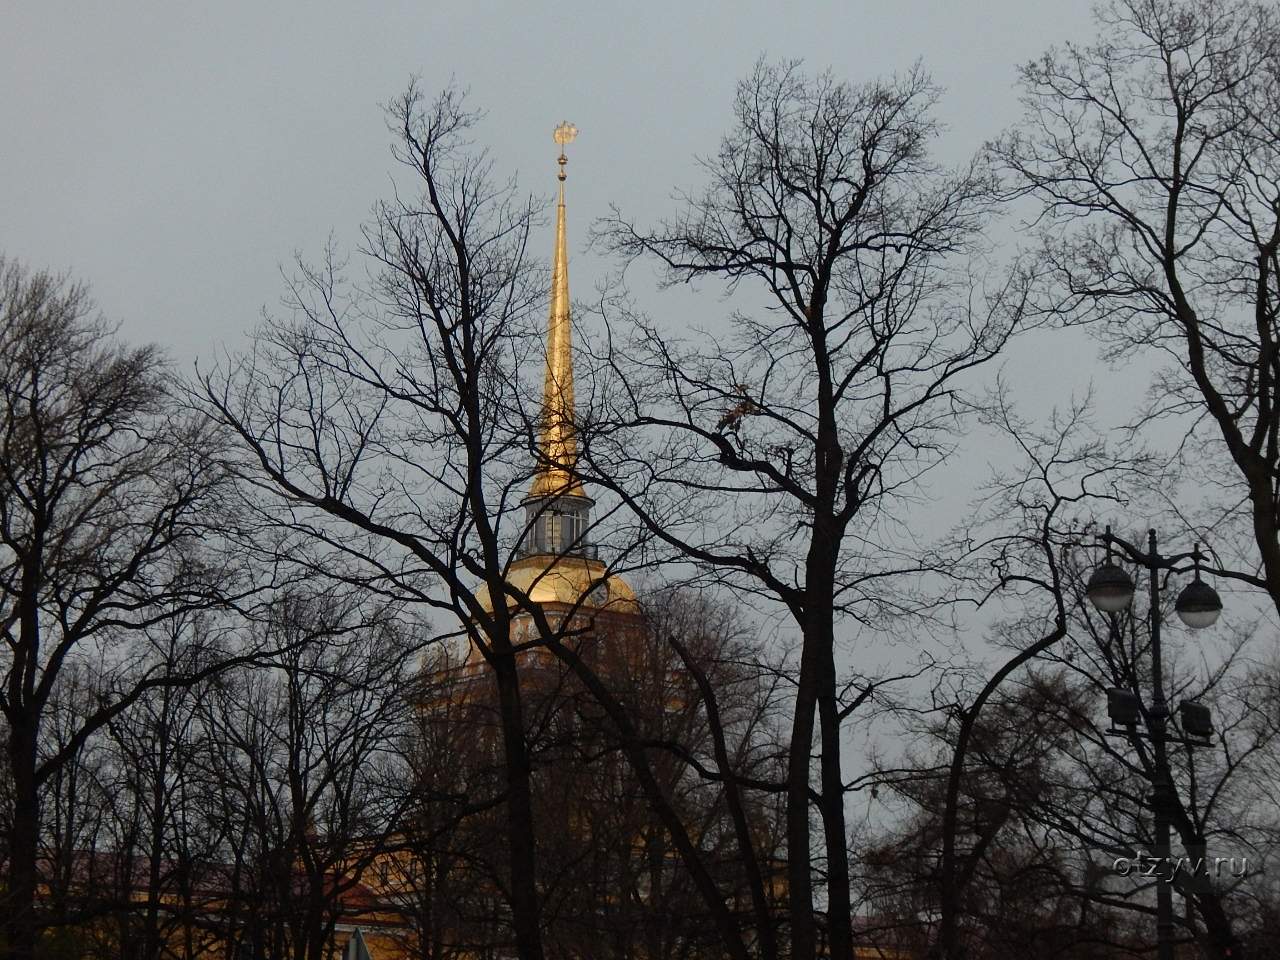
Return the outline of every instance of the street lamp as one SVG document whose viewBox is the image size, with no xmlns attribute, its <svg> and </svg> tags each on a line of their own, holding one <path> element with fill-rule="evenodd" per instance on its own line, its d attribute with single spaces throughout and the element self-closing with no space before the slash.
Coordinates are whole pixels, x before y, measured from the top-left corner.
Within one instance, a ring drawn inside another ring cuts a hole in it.
<svg viewBox="0 0 1280 960">
<path fill-rule="evenodd" d="M 1175 610 L 1180 619 L 1191 629 L 1201 629 L 1212 625 L 1218 618 L 1222 610 L 1222 602 L 1217 592 L 1200 578 L 1200 561 L 1197 549 L 1195 568 L 1195 579 L 1182 590 L 1175 603 Z"/>
<path fill-rule="evenodd" d="M 1162 557 L 1158 552 L 1156 530 L 1149 530 L 1147 552 L 1112 534 L 1109 525 L 1101 538 L 1106 548 L 1106 561 L 1093 572 L 1086 586 L 1086 595 L 1096 608 L 1112 616 L 1128 608 L 1136 592 L 1132 578 L 1112 557 L 1113 547 L 1121 551 L 1130 561 L 1147 568 L 1150 582 L 1150 626 L 1152 669 L 1152 707 L 1147 711 L 1149 736 L 1152 743 L 1155 768 L 1150 801 L 1154 817 L 1156 855 L 1160 872 L 1157 888 L 1157 930 L 1158 960 L 1174 960 L 1171 876 L 1166 876 L 1170 860 L 1170 821 L 1177 804 L 1168 762 L 1167 745 L 1173 739 L 1191 746 L 1206 746 L 1212 733 L 1212 723 L 1207 706 L 1185 701 L 1180 706 L 1182 737 L 1168 736 L 1170 712 L 1163 688 L 1160 636 L 1160 571 L 1184 569 L 1177 565 L 1191 559 L 1194 566 L 1194 578 L 1178 596 L 1174 607 L 1181 621 L 1193 630 L 1211 626 L 1221 614 L 1222 603 L 1216 591 L 1201 579 L 1202 556 L 1197 545 L 1191 552 Z M 1132 691 L 1118 688 L 1108 691 L 1108 713 L 1114 723 L 1124 727 L 1120 734 L 1134 737 L 1141 711 L 1141 699 Z"/>
<path fill-rule="evenodd" d="M 1107 559 L 1092 574 L 1086 587 L 1086 594 L 1091 602 L 1100 610 L 1107 613 L 1118 613 L 1128 608 L 1134 596 L 1135 590 L 1133 581 L 1127 572 L 1112 560 L 1111 555 L 1110 541 L 1107 541 Z"/>
</svg>

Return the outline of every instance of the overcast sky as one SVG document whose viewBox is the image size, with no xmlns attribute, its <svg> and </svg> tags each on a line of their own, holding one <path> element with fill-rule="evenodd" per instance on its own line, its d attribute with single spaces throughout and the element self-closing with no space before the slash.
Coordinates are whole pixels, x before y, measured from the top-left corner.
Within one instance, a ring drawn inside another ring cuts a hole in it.
<svg viewBox="0 0 1280 960">
<path fill-rule="evenodd" d="M 942 149 L 949 160 L 963 157 L 1017 116 L 1014 67 L 1062 38 L 1088 36 L 1088 4 L 1080 0 L 991 0 L 978 4 L 900 0 L 896 3 L 509 3 L 74 2 L 67 0 L 5 0 L 0 25 L 0 250 L 35 266 L 67 270 L 91 284 L 101 306 L 130 339 L 161 341 L 184 366 L 219 343 L 234 348 L 281 291 L 278 270 L 295 252 L 316 253 L 330 233 L 349 245 L 374 200 L 386 195 L 391 162 L 381 106 L 418 73 L 431 93 L 455 77 L 489 115 L 479 132 L 501 171 L 519 172 L 523 188 L 549 196 L 554 183 L 553 125 L 567 117 L 583 131 L 572 151 L 570 204 L 575 291 L 585 294 L 602 266 L 581 253 L 587 225 L 611 203 L 641 214 L 662 208 L 673 187 L 696 182 L 690 158 L 711 151 L 728 122 L 733 85 L 760 55 L 803 58 L 808 66 L 858 81 L 905 68 L 920 58 L 947 92 L 940 112 L 950 129 Z M 550 228 L 537 252 L 550 252 Z"/>
<path fill-rule="evenodd" d="M 3 0 L 0 41 L 0 251 L 38 267 L 68 270 L 91 285 L 100 306 L 130 340 L 161 342 L 184 370 L 221 347 L 234 351 L 283 293 L 279 270 L 297 253 L 316 256 L 330 234 L 350 248 L 374 201 L 388 195 L 392 162 L 382 107 L 417 73 L 429 96 L 455 78 L 488 115 L 476 134 L 502 173 L 519 173 L 522 188 L 551 200 L 555 174 L 553 127 L 564 118 L 581 128 L 570 162 L 569 215 L 573 292 L 586 298 L 610 264 L 583 251 L 589 224 L 613 203 L 644 221 L 669 208 L 672 190 L 701 181 L 692 158 L 712 153 L 728 124 L 734 86 L 760 56 L 804 59 L 808 68 L 859 82 L 923 63 L 946 92 L 938 112 L 948 129 L 937 150 L 945 162 L 960 162 L 1019 116 L 1014 67 L 1061 40 L 1090 38 L 1093 30 L 1086 0 L 1006 0 L 721 4 L 334 2 L 71 2 L 67 0 Z M 1015 346 L 1006 365 L 1021 396 L 1038 414 L 1100 376 L 1108 390 L 1141 390 L 1142 377 L 1116 378 L 1097 366 L 1094 344 L 1060 334 L 1051 351 L 1038 341 Z M 1002 453 L 975 432 L 915 521 L 925 535 L 949 528 Z M 674 325 L 711 324 L 729 308 L 714 296 L 655 295 L 645 274 L 628 277 L 640 303 Z M 533 252 L 549 258 L 553 238 L 549 218 Z"/>
<path fill-rule="evenodd" d="M 790 3 L 618 3 L 248 2 L 2 0 L 0 33 L 0 250 L 37 267 L 68 270 L 91 284 L 101 308 L 131 340 L 163 343 L 184 369 L 219 345 L 235 350 L 283 290 L 278 271 L 298 251 L 315 255 L 330 234 L 350 246 L 374 201 L 387 195 L 392 162 L 382 108 L 417 73 L 429 95 L 455 78 L 489 116 L 478 132 L 501 172 L 519 172 L 522 187 L 550 199 L 555 182 L 553 127 L 564 118 L 581 128 L 570 165 L 569 209 L 573 291 L 586 296 L 607 266 L 582 251 L 588 225 L 613 203 L 644 220 L 668 208 L 673 189 L 698 183 L 691 158 L 712 152 L 729 121 L 733 87 L 759 57 L 804 59 L 809 68 L 858 82 L 923 63 L 946 92 L 938 113 L 949 129 L 939 148 L 941 159 L 958 163 L 1018 117 L 1015 67 L 1063 40 L 1092 35 L 1087 0 L 1019 0 Z M 1093 344 L 1060 335 L 1050 350 L 1039 341 L 1015 347 L 1008 366 L 1042 408 L 1098 376 L 1108 391 L 1140 391 L 1145 376 L 1116 376 L 1098 365 Z M 940 534 L 965 512 L 968 499 L 1000 454 L 972 433 L 922 526 Z M 665 319 L 681 325 L 693 299 L 669 300 Z M 548 258 L 553 241 L 549 222 L 534 251 Z"/>
</svg>

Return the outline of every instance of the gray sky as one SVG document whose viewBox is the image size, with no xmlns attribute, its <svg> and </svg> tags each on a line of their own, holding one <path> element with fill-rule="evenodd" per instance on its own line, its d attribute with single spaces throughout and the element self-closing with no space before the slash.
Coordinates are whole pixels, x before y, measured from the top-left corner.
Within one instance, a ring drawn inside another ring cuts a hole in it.
<svg viewBox="0 0 1280 960">
<path fill-rule="evenodd" d="M 220 344 L 234 350 L 283 291 L 278 269 L 297 252 L 317 255 L 329 234 L 350 246 L 375 199 L 387 195 L 392 164 L 382 108 L 417 73 L 429 95 L 455 77 L 489 115 L 477 135 L 491 150 L 499 172 L 519 172 L 523 188 L 550 197 L 555 183 L 553 128 L 562 118 L 576 122 L 582 133 L 571 149 L 569 208 L 573 290 L 586 297 L 607 265 L 582 252 L 588 224 L 614 203 L 645 220 L 667 209 L 672 189 L 698 183 L 691 158 L 712 152 L 729 119 L 733 87 L 759 56 L 804 58 L 807 67 L 858 82 L 923 62 L 946 92 L 938 114 L 948 127 L 939 158 L 959 162 L 1018 116 L 1015 67 L 1060 40 L 1091 36 L 1088 0 L 1025 0 L 780 3 L 598 3 L 323 2 L 4 0 L 0 26 L 0 250 L 33 266 L 67 270 L 91 284 L 100 306 L 130 340 L 162 342 L 184 368 Z M 1098 367 L 1093 344 L 1061 335 L 1049 353 L 1039 341 L 1016 346 L 1007 365 L 1041 410 L 1097 376 L 1109 390 L 1139 391 L 1144 377 L 1117 377 Z M 940 534 L 957 518 L 998 452 L 971 438 L 947 478 L 964 477 L 915 522 Z M 695 301 L 686 295 L 659 302 L 631 276 L 632 291 L 679 325 Z M 549 257 L 553 237 L 549 222 L 534 251 Z"/>
<path fill-rule="evenodd" d="M 713 152 L 729 121 L 733 87 L 760 55 L 804 58 L 807 67 L 858 82 L 907 68 L 920 59 L 946 91 L 938 113 L 949 128 L 938 150 L 946 162 L 960 162 L 1018 116 L 1014 68 L 1052 43 L 1093 33 L 1086 0 L 998 0 L 962 4 L 927 0 L 712 4 L 504 3 L 173 2 L 5 0 L 0 39 L 0 250 L 35 266 L 70 271 L 90 284 L 102 309 L 130 340 L 161 342 L 185 370 L 221 345 L 234 351 L 283 291 L 279 271 L 296 253 L 317 256 L 330 233 L 349 248 L 375 200 L 388 195 L 393 163 L 382 108 L 416 72 L 429 96 L 456 77 L 487 116 L 477 133 L 500 173 L 519 172 L 522 187 L 550 198 L 555 184 L 553 126 L 566 117 L 582 130 L 571 149 L 569 207 L 573 292 L 585 298 L 610 265 L 583 250 L 589 224 L 613 203 L 645 220 L 669 209 L 672 189 L 701 182 L 692 157 Z M 1037 414 L 1099 374 L 1093 343 L 1059 334 L 1049 372 L 1041 343 L 1015 345 L 1006 364 Z M 913 526 L 921 533 L 942 533 L 955 522 L 993 462 L 1009 455 L 974 433 L 929 503 L 913 508 Z M 642 305 L 677 326 L 716 321 L 710 313 L 729 311 L 712 289 L 655 296 L 644 273 L 632 272 L 628 282 Z M 553 237 L 549 217 L 534 252 L 549 258 Z"/>
<path fill-rule="evenodd" d="M 1061 38 L 1089 35 L 1085 0 L 867 3 L 592 4 L 271 2 L 71 2 L 67 0 L 6 0 L 0 27 L 0 250 L 36 266 L 70 270 L 91 284 L 101 306 L 130 339 L 163 342 L 184 366 L 219 342 L 233 349 L 282 290 L 277 269 L 297 251 L 316 254 L 329 234 L 350 245 L 375 198 L 386 195 L 392 163 L 380 104 L 402 90 L 410 74 L 420 73 L 429 94 L 455 77 L 489 115 L 478 135 L 491 148 L 499 171 L 519 172 L 523 188 L 550 196 L 554 181 L 553 125 L 567 117 L 583 131 L 572 155 L 570 206 L 575 292 L 586 293 L 603 266 L 580 252 L 588 223 L 613 203 L 642 214 L 663 208 L 673 186 L 695 183 L 691 155 L 710 152 L 728 121 L 733 85 L 761 54 L 802 59 L 856 81 L 907 67 L 919 57 L 948 91 L 940 112 L 950 129 L 943 147 L 945 159 L 961 159 L 1017 115 L 1013 67 Z M 538 244 L 550 252 L 550 228 Z"/>
</svg>

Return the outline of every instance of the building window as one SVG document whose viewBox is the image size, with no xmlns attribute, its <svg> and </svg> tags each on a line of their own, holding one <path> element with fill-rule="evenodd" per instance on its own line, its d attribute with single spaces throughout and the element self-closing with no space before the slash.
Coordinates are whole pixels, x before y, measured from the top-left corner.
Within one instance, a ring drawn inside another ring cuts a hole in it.
<svg viewBox="0 0 1280 960">
<path fill-rule="evenodd" d="M 583 532 L 583 517 L 581 512 L 562 512 L 558 514 L 561 524 L 563 538 L 562 547 L 567 548 L 576 543 L 581 539 Z"/>
<path fill-rule="evenodd" d="M 586 529 L 586 514 L 584 510 L 572 508 L 566 509 L 546 508 L 542 505 L 529 505 L 530 527 L 526 542 L 526 553 L 559 553 L 567 551 L 582 552 L 583 540 Z"/>
</svg>

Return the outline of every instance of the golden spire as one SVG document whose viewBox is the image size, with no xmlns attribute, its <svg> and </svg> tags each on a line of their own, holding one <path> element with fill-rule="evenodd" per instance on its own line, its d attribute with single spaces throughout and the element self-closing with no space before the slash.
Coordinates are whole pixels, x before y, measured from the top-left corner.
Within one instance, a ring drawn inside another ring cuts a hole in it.
<svg viewBox="0 0 1280 960">
<path fill-rule="evenodd" d="M 578 129 L 566 121 L 555 128 L 554 139 L 561 147 L 558 162 L 559 197 L 556 219 L 556 236 L 552 275 L 543 402 L 541 414 L 540 457 L 529 496 L 535 498 L 560 495 L 585 496 L 582 486 L 573 476 L 578 454 L 574 432 L 574 397 L 571 326 L 564 189 L 566 157 L 563 147 L 575 139 Z"/>
</svg>

